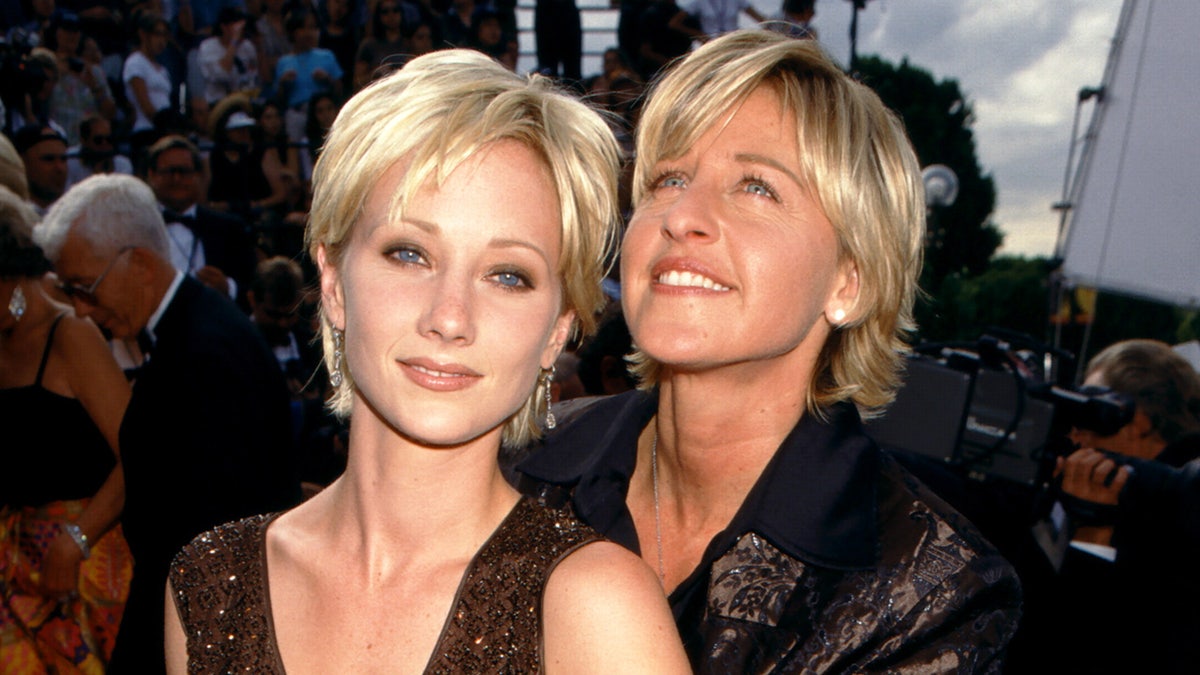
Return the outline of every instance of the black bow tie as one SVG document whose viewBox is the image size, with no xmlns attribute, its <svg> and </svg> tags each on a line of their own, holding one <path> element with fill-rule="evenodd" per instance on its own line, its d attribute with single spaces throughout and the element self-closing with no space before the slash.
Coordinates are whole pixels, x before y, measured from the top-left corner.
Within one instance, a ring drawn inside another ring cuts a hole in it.
<svg viewBox="0 0 1200 675">
<path fill-rule="evenodd" d="M 169 209 L 164 209 L 162 215 L 166 224 L 178 223 L 183 225 L 189 229 L 194 229 L 196 222 L 195 216 L 185 215 Z"/>
</svg>

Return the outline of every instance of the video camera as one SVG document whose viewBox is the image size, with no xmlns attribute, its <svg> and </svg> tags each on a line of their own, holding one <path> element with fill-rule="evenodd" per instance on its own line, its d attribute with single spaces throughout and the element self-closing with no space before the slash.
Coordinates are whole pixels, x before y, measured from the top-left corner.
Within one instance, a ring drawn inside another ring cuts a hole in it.
<svg viewBox="0 0 1200 675">
<path fill-rule="evenodd" d="M 1130 397 L 1097 388 L 1073 388 L 1057 379 L 1074 371 L 1074 356 L 1045 346 L 1026 336 L 993 329 L 973 344 L 941 344 L 921 346 L 908 360 L 905 383 L 884 416 L 867 422 L 867 431 L 882 447 L 931 458 L 978 480 L 998 478 L 1033 487 L 1047 484 L 1055 456 L 1068 454 L 1073 448 L 1066 434 L 1072 427 L 1090 430 L 1100 435 L 1111 435 L 1132 420 L 1134 405 Z"/>
</svg>

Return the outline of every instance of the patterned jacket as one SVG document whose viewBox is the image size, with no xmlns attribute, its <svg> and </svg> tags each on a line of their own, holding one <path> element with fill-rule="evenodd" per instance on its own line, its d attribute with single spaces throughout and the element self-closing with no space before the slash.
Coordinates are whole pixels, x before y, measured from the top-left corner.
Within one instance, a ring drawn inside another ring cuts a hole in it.
<svg viewBox="0 0 1200 675">
<path fill-rule="evenodd" d="M 866 436 L 854 406 L 842 405 L 829 410 L 824 421 L 807 414 L 787 437 L 728 526 L 710 542 L 698 568 L 669 596 L 677 623 L 695 670 L 700 673 L 948 673 L 999 672 L 1005 647 L 1015 631 L 1020 613 L 1020 586 L 1014 570 L 971 525 L 883 452 Z M 605 399 L 593 399 L 571 412 L 539 449 L 517 466 L 527 486 L 546 483 L 572 487 L 578 516 L 608 537 L 638 553 L 638 538 L 624 499 L 635 464 L 637 436 L 656 412 L 656 395 L 633 392 Z"/>
</svg>

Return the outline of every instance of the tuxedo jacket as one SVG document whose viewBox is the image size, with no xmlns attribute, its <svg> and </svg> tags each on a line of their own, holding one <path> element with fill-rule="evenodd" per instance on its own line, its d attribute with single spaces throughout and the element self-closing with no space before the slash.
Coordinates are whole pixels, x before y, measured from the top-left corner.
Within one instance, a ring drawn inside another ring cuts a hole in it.
<svg viewBox="0 0 1200 675">
<path fill-rule="evenodd" d="M 228 521 L 290 507 L 299 501 L 299 487 L 294 464 L 287 389 L 276 360 L 257 330 L 234 304 L 190 277 L 185 277 L 154 331 L 156 342 L 136 381 L 119 436 L 126 483 L 126 501 L 121 523 L 135 560 L 133 582 L 114 657 L 115 672 L 160 672 L 162 667 L 163 595 L 169 563 L 177 551 L 196 535 Z"/>
<path fill-rule="evenodd" d="M 248 309 L 246 294 L 253 279 L 257 262 L 255 236 L 250 226 L 240 217 L 198 204 L 191 230 L 203 246 L 206 264 L 218 268 L 237 283 L 237 301 L 244 311 Z M 177 221 L 167 217 L 167 224 Z"/>
</svg>

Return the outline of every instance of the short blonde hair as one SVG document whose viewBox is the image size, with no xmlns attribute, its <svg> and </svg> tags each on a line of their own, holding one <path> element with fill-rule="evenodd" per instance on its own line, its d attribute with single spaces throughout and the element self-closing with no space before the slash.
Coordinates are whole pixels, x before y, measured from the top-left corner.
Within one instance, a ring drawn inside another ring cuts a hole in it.
<svg viewBox="0 0 1200 675">
<path fill-rule="evenodd" d="M 864 416 L 878 414 L 894 397 L 901 376 L 906 333 L 915 329 L 912 313 L 921 265 L 925 215 L 924 194 L 918 161 L 899 119 L 884 106 L 876 94 L 843 73 L 813 40 L 795 40 L 766 30 L 735 31 L 710 42 L 683 59 L 654 87 L 639 124 L 633 194 L 635 208 L 645 194 L 656 163 L 681 156 L 761 85 L 773 88 L 783 108 L 796 116 L 801 162 L 799 174 L 835 229 L 841 260 L 856 263 L 859 277 L 859 295 L 853 320 L 833 332 L 822 350 L 813 379 L 806 384 L 807 409 L 814 413 L 840 400 L 852 400 Z M 631 368 L 644 386 L 655 386 L 661 377 L 660 366 L 641 351 L 634 351 Z"/>
<path fill-rule="evenodd" d="M 403 160 L 410 167 L 398 187 L 392 207 L 396 216 L 424 185 L 441 185 L 455 168 L 487 146 L 502 140 L 516 140 L 541 155 L 555 184 L 562 221 L 562 246 L 557 268 L 563 287 L 563 310 L 573 310 L 577 318 L 576 331 L 585 335 L 595 330 L 595 315 L 605 304 L 601 283 L 615 245 L 619 220 L 617 181 L 620 151 L 610 129 L 597 113 L 541 76 L 520 77 L 476 51 L 457 49 L 434 52 L 414 59 L 401 70 L 375 82 L 348 101 L 338 114 L 313 172 L 313 199 L 305 241 L 315 259 L 318 246 L 325 246 L 328 265 L 339 266 L 352 231 L 361 216 L 369 194 L 386 171 Z M 539 434 L 547 379 L 540 378 L 527 403 L 506 424 L 503 437 L 506 447 L 521 446 Z M 342 416 L 349 414 L 353 384 L 348 372 L 330 401 L 331 410 Z M 332 329 L 326 319 L 322 326 L 326 365 L 332 368 Z"/>
</svg>

